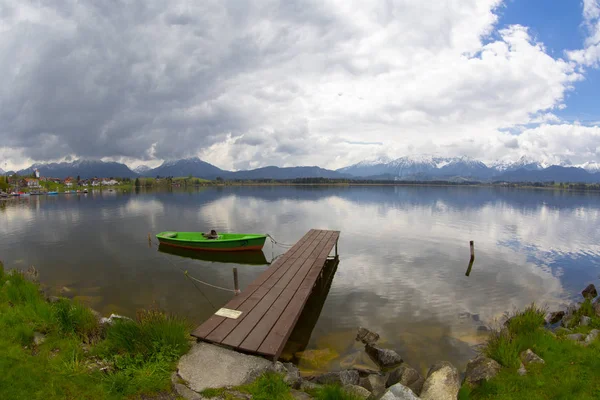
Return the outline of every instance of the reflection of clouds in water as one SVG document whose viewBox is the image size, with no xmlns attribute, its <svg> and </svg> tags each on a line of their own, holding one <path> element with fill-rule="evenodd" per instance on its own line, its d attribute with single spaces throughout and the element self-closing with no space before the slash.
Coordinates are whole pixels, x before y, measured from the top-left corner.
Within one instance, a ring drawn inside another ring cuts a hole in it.
<svg viewBox="0 0 600 400">
<path fill-rule="evenodd" d="M 339 229 L 341 262 L 309 345 L 316 348 L 344 338 L 337 351 L 355 351 L 352 342 L 356 326 L 363 325 L 381 333 L 384 341 L 404 352 L 409 359 L 426 359 L 428 363 L 444 357 L 460 362 L 466 357 L 465 344 L 480 339 L 475 326 L 491 321 L 514 308 L 521 308 L 533 301 L 555 305 L 566 297 L 565 282 L 572 282 L 568 288 L 583 286 L 591 271 L 600 271 L 599 208 L 595 197 L 527 191 L 501 192 L 485 189 L 461 188 L 338 188 L 244 187 L 209 189 L 194 193 L 155 193 L 82 199 L 78 202 L 62 198 L 22 205 L 9 205 L 0 215 L 0 231 L 14 241 L 52 241 L 43 253 L 17 251 L 4 241 L 0 245 L 0 253 L 28 262 L 36 255 L 36 266 L 46 267 L 51 273 L 83 284 L 102 287 L 104 302 L 131 310 L 156 300 L 165 308 L 182 312 L 199 321 L 212 313 L 212 308 L 176 270 L 147 246 L 147 234 L 165 230 L 207 230 L 272 233 L 280 242 L 294 243 L 310 228 Z M 231 266 L 186 259 L 172 259 L 202 279 L 222 286 L 231 284 Z M 252 281 L 264 268 L 240 266 L 242 287 Z M 470 277 L 464 276 L 469 256 L 468 240 L 475 240 L 476 260 Z M 228 294 L 207 292 L 218 307 L 226 303 Z M 76 247 L 69 256 L 58 248 L 66 244 Z M 457 317 L 475 314 L 482 322 Z M 81 269 L 76 258 L 87 261 Z"/>
</svg>

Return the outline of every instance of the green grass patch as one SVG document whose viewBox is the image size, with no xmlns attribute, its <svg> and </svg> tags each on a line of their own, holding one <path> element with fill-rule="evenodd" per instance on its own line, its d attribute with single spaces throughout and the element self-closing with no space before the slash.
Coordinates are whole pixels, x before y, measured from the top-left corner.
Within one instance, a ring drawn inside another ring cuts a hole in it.
<svg viewBox="0 0 600 400">
<path fill-rule="evenodd" d="M 346 391 L 341 387 L 337 385 L 326 385 L 313 391 L 312 394 L 315 399 L 322 400 L 361 400 L 362 397 L 353 394 Z"/>
<path fill-rule="evenodd" d="M 556 336 L 542 327 L 544 311 L 533 306 L 513 316 L 509 321 L 505 329 L 492 335 L 484 352 L 489 357 L 494 359 L 505 367 L 495 378 L 474 389 L 466 386 L 461 387 L 458 398 L 463 400 L 472 399 L 524 400 L 539 399 L 600 399 L 600 343 L 598 339 L 587 347 L 564 338 L 560 335 Z M 526 367 L 527 375 L 521 376 L 516 372 L 520 364 L 519 354 L 529 348 L 545 360 L 545 364 L 531 364 Z M 590 312 L 588 307 L 582 307 L 581 316 Z M 592 327 L 580 327 L 588 331 Z"/>
<path fill-rule="evenodd" d="M 96 317 L 90 308 L 64 298 L 53 304 L 48 303 L 40 293 L 38 285 L 27 280 L 24 274 L 16 272 L 7 273 L 0 266 L 0 386 L 3 398 L 12 399 L 114 399 L 133 398 L 171 390 L 170 376 L 180 355 L 187 351 L 189 326 L 186 321 L 154 310 L 139 312 L 136 319 L 119 321 L 102 332 Z M 45 334 L 45 341 L 38 345 L 34 345 L 34 332 Z M 109 366 L 109 373 L 99 370 L 104 366 Z"/>
</svg>

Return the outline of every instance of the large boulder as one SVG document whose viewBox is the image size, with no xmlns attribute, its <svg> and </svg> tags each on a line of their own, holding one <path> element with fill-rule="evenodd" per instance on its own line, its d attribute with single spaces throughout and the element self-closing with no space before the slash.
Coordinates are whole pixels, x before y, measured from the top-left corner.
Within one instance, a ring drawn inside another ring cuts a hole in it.
<svg viewBox="0 0 600 400">
<path fill-rule="evenodd" d="M 186 381 L 191 389 L 197 392 L 210 388 L 215 388 L 239 386 L 251 382 L 266 371 L 273 370 L 273 363 L 263 358 L 246 355 L 222 347 L 200 342 L 193 345 L 189 352 L 179 360 L 178 369 L 179 376 Z"/>
<path fill-rule="evenodd" d="M 520 355 L 520 359 L 524 365 L 532 364 L 544 364 L 545 362 L 543 359 L 536 354 L 530 349 L 526 349 L 528 350 L 522 352 Z"/>
<path fill-rule="evenodd" d="M 291 387 L 296 389 L 300 387 L 301 379 L 300 373 L 298 368 L 294 364 L 290 363 L 282 363 L 278 361 L 274 365 L 274 370 L 279 373 L 283 375 L 284 381 L 287 385 Z"/>
<path fill-rule="evenodd" d="M 600 299 L 597 299 L 593 304 L 594 310 L 597 317 L 600 317 Z"/>
<path fill-rule="evenodd" d="M 360 386 L 370 391 L 374 395 L 372 396 L 378 397 L 382 395 L 385 391 L 386 387 L 386 377 L 382 375 L 378 374 L 371 374 L 366 377 L 360 378 L 359 382 Z"/>
<path fill-rule="evenodd" d="M 593 284 L 589 284 L 582 292 L 583 297 L 587 299 L 593 299 L 598 296 L 597 290 Z"/>
<path fill-rule="evenodd" d="M 399 383 L 397 383 L 389 388 L 381 398 L 381 400 L 418 400 L 419 398 L 414 394 L 412 390 L 406 387 Z"/>
<path fill-rule="evenodd" d="M 391 387 L 399 383 L 409 388 L 417 395 L 419 395 L 422 389 L 425 379 L 421 376 L 417 370 L 406 364 L 404 364 L 389 372 L 386 384 L 387 387 Z"/>
<path fill-rule="evenodd" d="M 360 341 L 364 344 L 374 344 L 378 339 L 379 341 L 380 335 L 367 329 L 363 327 L 359 327 L 357 332 L 356 341 Z"/>
<path fill-rule="evenodd" d="M 587 316 L 581 316 L 580 322 L 580 326 L 589 326 L 591 322 L 591 318 Z"/>
<path fill-rule="evenodd" d="M 470 360 L 467 366 L 464 381 L 471 386 L 475 386 L 496 376 L 501 369 L 501 365 L 494 360 L 480 355 L 474 359 Z"/>
<path fill-rule="evenodd" d="M 365 346 L 366 353 L 370 356 L 373 361 L 382 368 L 388 368 L 396 366 L 402 363 L 403 359 L 394 350 L 384 349 L 374 345 L 369 344 Z"/>
<path fill-rule="evenodd" d="M 427 377 L 424 383 L 420 396 L 424 400 L 456 400 L 461 385 L 457 368 L 447 361 L 442 361 L 433 365 L 430 369 Z"/>
<path fill-rule="evenodd" d="M 311 382 L 319 384 L 338 384 L 342 386 L 351 384 L 352 385 L 358 385 L 360 377 L 358 372 L 354 370 L 343 370 L 345 371 L 331 372 L 309 378 Z"/>
<path fill-rule="evenodd" d="M 566 337 L 567 339 L 573 341 L 578 342 L 582 341 L 585 337 L 583 334 L 579 333 L 574 333 L 576 334 L 572 334 L 566 335 Z"/>
</svg>

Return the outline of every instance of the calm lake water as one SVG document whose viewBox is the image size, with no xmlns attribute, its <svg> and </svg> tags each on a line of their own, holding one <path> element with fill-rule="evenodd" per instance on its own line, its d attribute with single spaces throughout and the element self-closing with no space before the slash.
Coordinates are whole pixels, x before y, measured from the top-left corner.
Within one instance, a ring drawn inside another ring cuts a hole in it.
<svg viewBox="0 0 600 400">
<path fill-rule="evenodd" d="M 271 234 L 282 243 L 294 243 L 312 228 L 341 230 L 339 266 L 331 268 L 332 282 L 322 282 L 285 351 L 284 357 L 294 357 L 304 369 L 336 369 L 358 364 L 372 365 L 354 339 L 357 326 L 365 326 L 381 334 L 381 343 L 397 350 L 410 363 L 423 369 L 437 360 L 449 360 L 462 368 L 473 354 L 472 346 L 485 338 L 484 325 L 492 325 L 506 312 L 533 302 L 555 307 L 577 298 L 579 291 L 590 282 L 598 283 L 600 268 L 600 198 L 595 194 L 565 192 L 455 187 L 274 187 L 205 188 L 190 192 L 112 193 L 31 197 L 0 202 L 0 257 L 8 268 L 37 267 L 42 283 L 57 294 L 64 286 L 68 293 L 105 314 L 113 312 L 133 316 L 136 309 L 153 306 L 185 316 L 195 323 L 202 322 L 232 297 L 231 293 L 192 282 L 184 273 L 217 286 L 232 287 L 232 267 L 238 267 L 241 290 L 269 266 L 261 264 L 286 250 L 266 243 L 263 255 L 248 260 L 258 266 L 191 258 L 159 252 L 148 245 L 147 234 L 167 230 L 209 230 Z M 469 277 L 465 276 L 469 258 L 469 240 L 475 240 L 476 260 Z"/>
</svg>

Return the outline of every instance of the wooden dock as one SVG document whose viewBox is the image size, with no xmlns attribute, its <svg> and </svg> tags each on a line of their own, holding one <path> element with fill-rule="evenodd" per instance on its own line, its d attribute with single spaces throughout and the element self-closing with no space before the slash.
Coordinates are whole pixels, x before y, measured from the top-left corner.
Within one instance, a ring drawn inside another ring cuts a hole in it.
<svg viewBox="0 0 600 400">
<path fill-rule="evenodd" d="M 193 331 L 192 335 L 203 341 L 226 346 L 242 352 L 264 356 L 275 359 L 279 357 L 321 273 L 329 255 L 334 247 L 337 255 L 337 243 L 340 231 L 311 230 L 291 248 L 279 258 L 240 294 L 236 296 L 216 313 L 229 316 L 214 315 Z"/>
</svg>

